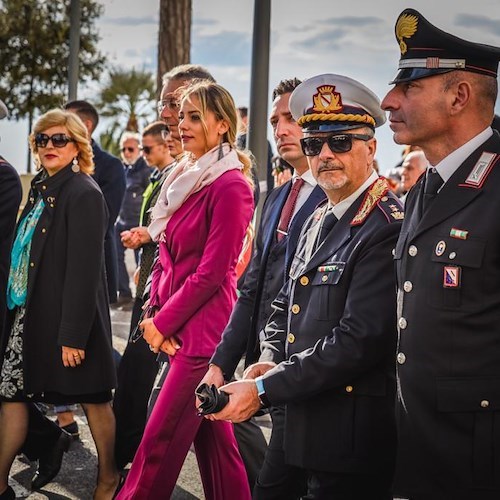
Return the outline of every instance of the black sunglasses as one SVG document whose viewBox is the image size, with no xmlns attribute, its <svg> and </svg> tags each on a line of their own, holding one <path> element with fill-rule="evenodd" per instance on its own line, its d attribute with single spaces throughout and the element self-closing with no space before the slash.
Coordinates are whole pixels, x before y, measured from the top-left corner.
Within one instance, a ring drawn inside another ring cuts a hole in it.
<svg viewBox="0 0 500 500">
<path fill-rule="evenodd" d="M 150 154 L 153 148 L 161 144 L 155 144 L 151 146 L 141 146 L 138 148 L 146 154 Z"/>
<path fill-rule="evenodd" d="M 343 134 L 339 135 L 334 135 L 315 137 L 305 137 L 300 140 L 303 153 L 307 156 L 315 156 L 319 155 L 325 142 L 327 142 L 328 146 L 333 153 L 344 153 L 349 152 L 352 148 L 352 140 L 355 139 L 365 141 L 367 141 L 373 138 L 372 136 L 363 134 Z"/>
<path fill-rule="evenodd" d="M 123 153 L 126 151 L 130 153 L 134 153 L 132 152 L 136 151 L 136 148 L 130 147 L 122 147 L 121 150 L 122 154 Z"/>
<path fill-rule="evenodd" d="M 58 148 L 62 148 L 66 146 L 70 142 L 75 142 L 75 140 L 69 137 L 62 133 L 57 133 L 50 136 L 46 134 L 42 133 L 37 133 L 34 140 L 37 148 L 45 148 L 51 140 L 53 147 Z"/>
</svg>

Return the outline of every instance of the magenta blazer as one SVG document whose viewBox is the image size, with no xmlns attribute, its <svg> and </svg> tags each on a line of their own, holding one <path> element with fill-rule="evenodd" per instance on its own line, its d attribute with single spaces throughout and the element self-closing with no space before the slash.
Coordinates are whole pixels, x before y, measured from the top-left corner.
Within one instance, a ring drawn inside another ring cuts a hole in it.
<svg viewBox="0 0 500 500">
<path fill-rule="evenodd" d="M 159 258 L 152 271 L 151 304 L 161 307 L 154 319 L 155 326 L 167 338 L 174 335 L 182 342 L 182 355 L 206 357 L 211 357 L 231 314 L 236 298 L 236 279 L 235 268 L 242 246 L 245 233 L 253 214 L 253 194 L 243 174 L 238 170 L 229 170 L 208 186 L 190 196 L 174 214 L 168 223 L 164 241 L 159 243 Z"/>
</svg>

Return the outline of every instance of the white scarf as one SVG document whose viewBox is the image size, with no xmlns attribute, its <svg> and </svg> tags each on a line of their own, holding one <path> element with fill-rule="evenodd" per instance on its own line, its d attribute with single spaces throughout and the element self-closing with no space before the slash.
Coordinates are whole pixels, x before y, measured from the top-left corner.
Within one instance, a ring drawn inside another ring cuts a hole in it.
<svg viewBox="0 0 500 500">
<path fill-rule="evenodd" d="M 164 232 L 171 217 L 182 205 L 187 198 L 210 184 L 227 171 L 235 169 L 242 170 L 243 165 L 240 161 L 236 152 L 228 143 L 223 143 L 223 157 L 218 161 L 219 147 L 218 145 L 194 162 L 189 156 L 181 160 L 164 182 L 156 203 L 151 212 L 152 216 L 148 231 L 153 241 L 158 241 Z"/>
</svg>

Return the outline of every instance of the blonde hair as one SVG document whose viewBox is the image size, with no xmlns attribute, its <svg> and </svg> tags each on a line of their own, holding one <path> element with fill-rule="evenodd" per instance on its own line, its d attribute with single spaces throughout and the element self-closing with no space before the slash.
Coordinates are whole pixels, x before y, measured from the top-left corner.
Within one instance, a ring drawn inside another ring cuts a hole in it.
<svg viewBox="0 0 500 500">
<path fill-rule="evenodd" d="M 214 82 L 203 80 L 194 82 L 182 90 L 181 100 L 186 100 L 192 104 L 191 97 L 196 97 L 199 102 L 199 110 L 201 114 L 201 121 L 206 137 L 208 136 L 208 132 L 205 119 L 207 112 L 210 111 L 214 114 L 217 120 L 225 120 L 229 127 L 223 137 L 223 141 L 228 143 L 232 148 L 236 150 L 238 157 L 243 166 L 242 171 L 250 187 L 253 189 L 254 185 L 252 173 L 252 163 L 249 155 L 236 148 L 236 138 L 238 131 L 238 123 L 239 115 L 233 99 L 230 93 L 222 86 Z"/>
<path fill-rule="evenodd" d="M 32 132 L 29 137 L 29 145 L 37 165 L 37 170 L 42 167 L 35 141 L 36 134 L 40 133 L 49 128 L 56 126 L 62 126 L 66 127 L 69 137 L 73 139 L 78 150 L 78 163 L 82 172 L 88 174 L 92 174 L 94 170 L 93 153 L 87 130 L 81 119 L 74 113 L 61 109 L 52 109 L 41 116 L 35 124 Z"/>
</svg>

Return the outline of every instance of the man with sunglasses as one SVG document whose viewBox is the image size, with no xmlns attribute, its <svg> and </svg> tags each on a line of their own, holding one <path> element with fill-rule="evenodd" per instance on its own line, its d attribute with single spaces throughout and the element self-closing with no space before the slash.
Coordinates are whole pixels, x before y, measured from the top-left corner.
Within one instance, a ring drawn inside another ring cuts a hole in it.
<svg viewBox="0 0 500 500">
<path fill-rule="evenodd" d="M 307 478 L 307 499 L 336 498 L 354 500 L 392 500 L 391 487 L 395 459 L 396 437 L 394 409 L 395 392 L 394 353 L 396 345 L 396 302 L 392 252 L 399 233 L 403 213 L 397 198 L 391 193 L 386 180 L 377 176 L 372 166 L 376 148 L 374 129 L 386 122 L 378 98 L 361 83 L 341 75 L 325 74 L 308 79 L 295 89 L 290 99 L 292 116 L 303 129 L 302 147 L 316 181 L 326 194 L 328 201 L 317 209 L 305 224 L 290 269 L 288 281 L 272 304 L 273 312 L 263 332 L 263 349 L 260 361 L 247 369 L 244 380 L 221 387 L 229 396 L 229 404 L 213 418 L 237 422 L 246 419 L 262 406 L 285 405 L 284 447 L 286 463 L 303 471 Z"/>
<path fill-rule="evenodd" d="M 133 305 L 132 293 L 129 285 L 130 280 L 125 261 L 125 249 L 121 240 L 121 232 L 138 226 L 144 190 L 148 187 L 151 172 L 141 154 L 140 147 L 140 134 L 126 130 L 120 138 L 120 148 L 126 180 L 126 189 L 117 220 L 115 226 L 115 233 L 117 252 L 118 276 L 118 301 L 112 306 L 125 310 L 131 310 Z M 136 265 L 139 260 L 139 250 L 134 251 Z"/>
</svg>

